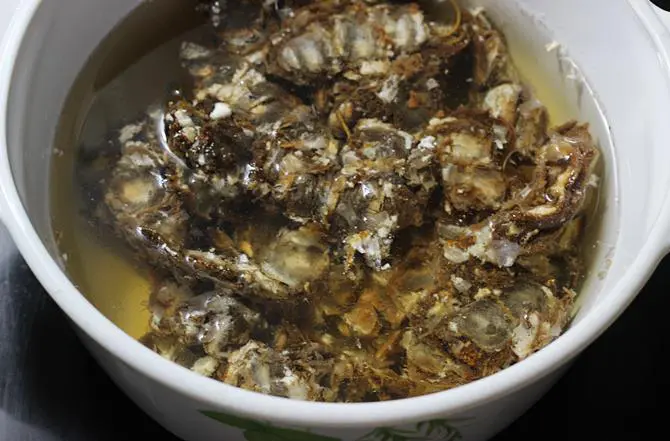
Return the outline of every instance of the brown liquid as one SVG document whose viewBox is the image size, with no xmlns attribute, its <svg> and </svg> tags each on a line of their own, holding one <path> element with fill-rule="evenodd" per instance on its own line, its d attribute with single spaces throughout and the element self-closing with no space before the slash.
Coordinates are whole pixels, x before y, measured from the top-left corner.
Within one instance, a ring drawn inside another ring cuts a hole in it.
<svg viewBox="0 0 670 441">
<path fill-rule="evenodd" d="M 82 214 L 81 191 L 73 180 L 75 165 L 79 146 L 87 144 L 84 123 L 93 102 L 102 95 L 123 100 L 123 88 L 117 85 L 147 77 L 159 76 L 167 58 L 173 67 L 177 61 L 179 42 L 186 37 L 179 37 L 161 46 L 159 44 L 191 29 L 197 22 L 198 18 L 183 11 L 175 16 L 165 8 L 166 16 L 180 17 L 179 22 L 166 22 L 152 31 L 145 28 L 160 22 L 148 9 L 152 6 L 141 8 L 113 31 L 93 57 L 76 82 L 62 116 L 56 139 L 56 154 L 53 165 L 52 224 L 58 238 L 68 274 L 83 293 L 97 308 L 118 326 L 136 339 L 148 332 L 150 315 L 147 307 L 151 286 L 149 269 L 139 267 L 120 249 L 109 245 L 109 241 L 100 236 L 97 228 Z M 530 56 L 517 48 L 511 47 L 514 60 L 527 83 L 533 86 L 537 98 L 548 108 L 552 125 L 566 121 L 573 116 L 566 98 L 556 87 L 542 82 L 543 75 Z M 180 80 L 177 72 L 175 78 L 164 78 L 161 85 L 143 93 L 153 96 L 143 96 L 133 108 L 138 111 L 151 101 L 163 101 L 168 83 Z M 109 129 L 123 126 L 123 106 L 113 99 L 109 100 L 109 116 L 105 123 Z M 143 35 L 151 35 L 156 38 L 136 38 L 140 28 Z M 137 41 L 145 41 L 143 47 L 137 47 Z"/>
<path fill-rule="evenodd" d="M 86 189 L 78 188 L 74 179 L 76 159 L 80 149 L 90 145 L 97 146 L 101 138 L 108 134 L 87 122 L 88 118 L 97 120 L 104 130 L 118 127 L 128 108 L 135 112 L 141 111 L 150 103 L 162 99 L 169 83 L 179 80 L 179 46 L 183 38 L 174 35 L 191 35 L 192 29 L 201 23 L 202 19 L 184 0 L 161 0 L 161 2 L 145 2 L 109 35 L 89 60 L 73 86 L 65 106 L 57 132 L 53 165 L 52 210 L 52 222 L 69 276 L 90 302 L 118 326 L 136 339 L 147 331 L 149 320 L 147 302 L 150 289 L 149 274 L 147 270 L 140 268 L 119 249 L 112 247 L 100 236 L 98 231 L 81 212 L 84 206 L 80 196 Z M 144 78 L 154 78 L 158 81 L 147 81 L 148 87 L 139 89 L 139 96 L 129 93 L 126 84 L 143 84 Z M 90 116 L 91 108 L 97 109 L 98 115 Z M 133 95 L 133 102 L 129 103 L 129 95 Z"/>
</svg>

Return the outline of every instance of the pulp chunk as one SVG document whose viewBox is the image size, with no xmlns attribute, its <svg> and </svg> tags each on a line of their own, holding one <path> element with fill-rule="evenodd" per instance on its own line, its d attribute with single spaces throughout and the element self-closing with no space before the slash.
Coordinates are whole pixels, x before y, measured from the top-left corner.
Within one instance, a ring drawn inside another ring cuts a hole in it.
<svg viewBox="0 0 670 441">
<path fill-rule="evenodd" d="M 151 330 L 142 341 L 158 354 L 199 374 L 252 391 L 292 399 L 337 402 L 379 401 L 410 397 L 449 389 L 483 378 L 524 359 L 552 342 L 565 328 L 586 267 L 581 251 L 599 154 L 587 126 L 574 121 L 549 129 L 546 110 L 514 69 L 503 34 L 479 11 L 454 11 L 455 23 L 434 22 L 418 3 L 352 0 L 263 2 L 253 0 L 236 5 L 250 23 L 218 23 L 211 45 L 184 44 L 181 57 L 193 86 L 168 100 L 162 118 L 148 117 L 118 130 L 110 173 L 95 182 L 102 199 L 95 211 L 98 222 L 127 244 L 133 257 L 150 268 L 155 290 L 149 302 Z M 216 3 L 216 20 L 226 21 L 225 5 Z"/>
</svg>

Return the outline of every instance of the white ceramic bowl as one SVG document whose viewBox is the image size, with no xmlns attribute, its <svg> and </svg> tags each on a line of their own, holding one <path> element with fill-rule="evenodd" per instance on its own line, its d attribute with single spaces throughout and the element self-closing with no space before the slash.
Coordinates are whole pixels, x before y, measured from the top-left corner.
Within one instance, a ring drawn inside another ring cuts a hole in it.
<svg viewBox="0 0 670 441">
<path fill-rule="evenodd" d="M 603 228 L 590 277 L 580 296 L 580 310 L 571 328 L 562 337 L 532 357 L 497 374 L 453 390 L 417 398 L 370 404 L 328 404 L 293 401 L 256 394 L 206 379 L 161 358 L 118 329 L 79 293 L 60 267 L 50 225 L 48 189 L 51 152 L 56 125 L 68 91 L 87 58 L 115 24 L 137 6 L 141 0 L 23 0 L 5 39 L 0 76 L 0 215 L 32 270 L 73 323 L 87 346 L 110 376 L 137 404 L 167 429 L 187 440 L 374 441 L 384 439 L 384 428 L 413 432 L 413 440 L 486 440 L 514 420 L 545 393 L 570 363 L 586 346 L 602 333 L 626 308 L 670 247 L 670 205 L 667 200 L 670 178 L 666 165 L 670 162 L 670 113 L 669 36 L 645 0 L 473 0 L 472 4 L 484 6 L 507 34 L 513 46 L 525 54 L 544 81 L 560 90 L 574 117 L 590 122 L 605 154 Z M 549 52 L 545 46 L 555 40 L 563 47 Z"/>
</svg>

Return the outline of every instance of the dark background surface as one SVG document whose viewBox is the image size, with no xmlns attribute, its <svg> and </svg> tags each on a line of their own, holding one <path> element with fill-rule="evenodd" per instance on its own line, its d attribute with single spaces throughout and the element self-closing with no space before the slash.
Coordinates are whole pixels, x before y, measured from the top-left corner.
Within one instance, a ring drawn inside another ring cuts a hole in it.
<svg viewBox="0 0 670 441">
<path fill-rule="evenodd" d="M 670 0 L 650 0 L 652 1 L 652 3 L 666 11 L 670 11 Z"/>
<path fill-rule="evenodd" d="M 142 438 L 147 440 L 178 441 L 146 416 L 116 388 L 83 348 L 64 316 L 37 282 L 0 225 L 0 441 L 122 441 Z M 670 394 L 670 372 L 667 353 L 670 348 L 670 258 L 666 258 L 633 304 L 611 329 L 583 354 L 564 378 L 530 411 L 497 437 L 495 441 L 607 440 L 616 441 L 670 439 L 666 427 L 668 398 Z M 651 0 L 659 6 L 670 11 L 670 0 Z"/>
<path fill-rule="evenodd" d="M 144 440 L 178 441 L 146 416 L 117 389 L 83 348 L 64 316 L 40 286 L 9 240 L 4 229 L 0 226 L 0 441 L 119 441 L 136 439 L 141 435 Z M 670 392 L 670 372 L 667 364 L 669 345 L 670 277 L 670 257 L 663 262 L 636 301 L 610 330 L 587 351 L 542 401 L 495 440 L 605 440 L 609 441 L 667 439 L 665 406 Z"/>
</svg>

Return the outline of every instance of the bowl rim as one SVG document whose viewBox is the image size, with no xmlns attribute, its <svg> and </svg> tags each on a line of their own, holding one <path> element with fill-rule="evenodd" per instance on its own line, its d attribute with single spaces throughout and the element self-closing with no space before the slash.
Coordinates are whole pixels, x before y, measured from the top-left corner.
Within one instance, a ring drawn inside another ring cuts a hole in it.
<svg viewBox="0 0 670 441">
<path fill-rule="evenodd" d="M 63 311 L 86 335 L 127 366 L 167 388 L 203 403 L 204 410 L 224 410 L 248 417 L 304 427 L 340 427 L 353 428 L 392 425 L 450 416 L 463 416 L 475 407 L 508 395 L 542 379 L 565 365 L 605 331 L 633 300 L 669 248 L 670 218 L 670 194 L 666 194 L 664 206 L 646 241 L 627 272 L 623 274 L 610 294 L 610 301 L 595 306 L 591 312 L 548 346 L 526 359 L 493 375 L 453 389 L 424 396 L 376 403 L 324 403 L 300 401 L 270 396 L 245 390 L 204 377 L 163 358 L 144 346 L 112 323 L 81 294 L 50 255 L 33 227 L 20 199 L 9 163 L 6 123 L 8 100 L 17 56 L 30 23 L 42 0 L 21 0 L 4 38 L 0 71 L 0 218 L 9 231 L 22 255 L 40 282 Z M 649 3 L 642 0 L 626 0 L 653 38 L 663 59 L 662 68 L 666 74 L 666 81 L 670 87 L 670 39 L 662 41 L 658 36 L 660 21 Z"/>
</svg>

